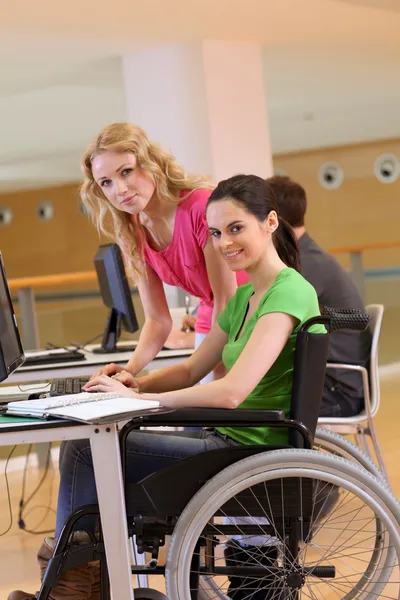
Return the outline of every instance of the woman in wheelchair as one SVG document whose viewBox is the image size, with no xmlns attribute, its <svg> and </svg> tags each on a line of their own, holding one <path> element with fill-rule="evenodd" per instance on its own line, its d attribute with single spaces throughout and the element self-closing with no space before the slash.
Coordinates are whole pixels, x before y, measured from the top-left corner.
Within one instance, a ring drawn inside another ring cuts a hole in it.
<svg viewBox="0 0 400 600">
<path fill-rule="evenodd" d="M 157 399 L 163 406 L 175 408 L 190 407 L 283 409 L 288 416 L 290 405 L 296 332 L 305 321 L 320 314 L 316 292 L 300 274 L 299 255 L 296 241 L 289 225 L 280 219 L 276 211 L 272 188 L 261 177 L 239 175 L 219 183 L 208 200 L 206 215 L 214 246 L 232 271 L 246 270 L 251 282 L 237 289 L 204 341 L 191 357 L 181 364 L 137 378 L 124 371 L 111 377 L 99 374 L 87 384 L 86 391 L 117 392 L 137 398 Z M 127 444 L 127 480 L 137 482 L 185 457 L 232 445 L 265 444 L 287 444 L 287 429 L 262 427 L 225 427 L 212 429 L 156 432 L 146 430 L 130 432 Z M 96 490 L 89 441 L 82 440 L 63 443 L 60 455 L 60 485 L 55 536 L 59 535 L 70 513 L 77 507 L 97 503 Z M 64 574 L 49 596 L 53 599 L 88 600 L 98 599 L 98 574 L 93 564 L 76 568 Z M 247 587 L 246 579 L 231 577 L 227 596 L 236 600 L 255 600 L 268 598 L 265 592 L 258 593 L 254 586 Z M 251 548 L 241 546 L 240 541 L 232 541 L 225 549 L 226 564 L 231 564 L 244 553 L 251 556 Z M 47 537 L 38 555 L 42 574 L 56 542 Z M 226 371 L 226 376 L 200 386 L 196 384 L 223 361 Z M 272 565 L 277 555 L 277 549 L 271 546 L 263 552 L 262 560 Z M 13 592 L 8 600 L 27 600 L 35 596 L 22 592 Z M 94 530 L 96 524 L 88 519 L 79 529 Z M 324 333 L 325 328 L 321 325 L 313 325 L 313 331 Z"/>
</svg>

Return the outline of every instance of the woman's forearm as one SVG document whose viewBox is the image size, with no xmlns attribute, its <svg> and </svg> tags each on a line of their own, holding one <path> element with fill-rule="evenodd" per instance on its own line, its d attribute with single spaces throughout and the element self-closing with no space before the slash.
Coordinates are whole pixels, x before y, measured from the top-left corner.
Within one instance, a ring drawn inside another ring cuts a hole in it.
<svg viewBox="0 0 400 600">
<path fill-rule="evenodd" d="M 186 360 L 185 362 L 166 368 L 157 370 L 145 376 L 137 378 L 139 385 L 139 393 L 158 393 L 182 389 L 193 385 L 189 368 Z"/>
<path fill-rule="evenodd" d="M 223 378 L 212 382 L 194 386 L 183 389 L 161 393 L 144 393 L 139 395 L 145 399 L 155 400 L 164 406 L 174 408 L 187 408 L 191 407 L 206 408 L 225 408 L 234 409 L 242 402 L 244 398 L 239 398 L 237 392 L 228 383 L 227 378 Z"/>
<path fill-rule="evenodd" d="M 125 369 L 134 375 L 135 375 L 147 366 L 154 358 L 162 348 L 170 332 L 173 320 L 157 321 L 153 319 L 148 319 L 144 323 L 140 337 L 136 348 Z"/>
</svg>

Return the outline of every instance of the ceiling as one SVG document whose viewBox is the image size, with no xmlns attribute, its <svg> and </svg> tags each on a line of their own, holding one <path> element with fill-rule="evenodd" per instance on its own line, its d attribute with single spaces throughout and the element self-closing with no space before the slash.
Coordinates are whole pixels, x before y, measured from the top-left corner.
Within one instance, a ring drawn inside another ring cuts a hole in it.
<svg viewBox="0 0 400 600">
<path fill-rule="evenodd" d="M 216 39 L 257 41 L 263 44 L 269 118 L 273 152 L 281 152 L 374 139 L 400 136 L 399 100 L 400 14 L 398 0 L 245 0 L 148 0 L 114 0 L 112 4 L 95 0 L 69 0 L 68 5 L 48 0 L 14 0 L 13 4 L 2 0 L 0 30 L 0 192 L 60 184 L 79 179 L 79 157 L 92 136 L 107 123 L 126 119 L 126 111 L 121 56 L 144 44 L 177 41 L 189 42 L 205 39 Z"/>
</svg>

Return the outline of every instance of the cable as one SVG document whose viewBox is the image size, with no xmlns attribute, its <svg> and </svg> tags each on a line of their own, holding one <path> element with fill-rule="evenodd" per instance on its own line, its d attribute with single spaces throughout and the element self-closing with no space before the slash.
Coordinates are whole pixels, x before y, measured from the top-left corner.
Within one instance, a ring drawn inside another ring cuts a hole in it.
<svg viewBox="0 0 400 600">
<path fill-rule="evenodd" d="M 103 335 L 103 332 L 101 332 L 87 341 L 82 345 L 83 348 L 87 345 L 94 341 Z"/>
<path fill-rule="evenodd" d="M 45 532 L 37 531 L 37 530 L 46 518 L 49 512 L 53 512 L 56 516 L 56 512 L 51 506 L 53 495 L 53 485 L 55 476 L 55 472 L 56 471 L 52 470 L 53 474 L 50 484 L 50 491 L 48 501 L 48 506 L 42 505 L 37 505 L 32 507 L 25 515 L 25 519 L 36 509 L 42 508 L 46 510 L 42 518 L 33 530 L 28 530 L 25 526 L 24 531 L 31 534 L 43 534 L 52 532 L 53 530 Z"/>
<path fill-rule="evenodd" d="M 54 532 L 54 528 L 50 530 L 38 531 L 37 529 L 47 516 L 50 511 L 55 512 L 50 505 L 51 503 L 53 490 L 54 472 L 51 484 L 49 500 L 47 507 L 47 511 L 36 527 L 32 529 L 27 529 L 25 523 L 23 516 L 24 511 L 39 490 L 43 484 L 49 470 L 51 454 L 51 443 L 48 451 L 44 473 L 36 487 L 25 502 L 24 498 L 26 483 L 26 478 L 30 453 L 33 445 L 31 443 L 28 448 L 23 475 L 21 498 L 19 502 L 18 523 L 19 528 L 30 534 L 38 535 L 43 535 Z M 13 518 L 11 496 L 7 470 L 8 468 L 9 462 L 17 446 L 18 445 L 14 445 L 10 452 L 6 461 L 4 474 L 5 478 L 8 503 L 9 515 L 10 521 L 6 529 L 0 533 L 0 537 L 3 536 L 9 532 L 13 524 Z M 37 507 L 32 507 L 28 513 L 29 514 L 36 508 L 40 508 L 39 504 Z"/>
<path fill-rule="evenodd" d="M 27 506 L 38 492 L 45 480 L 50 466 L 51 454 L 51 442 L 49 445 L 44 472 L 38 484 L 26 501 L 24 499 L 29 458 L 32 447 L 32 444 L 29 445 L 24 469 L 22 484 L 21 497 L 19 503 L 18 524 L 19 528 L 29 534 L 39 535 L 43 535 L 54 532 L 54 529 L 41 531 L 37 529 L 47 516 L 50 511 L 56 512 L 50 507 L 52 496 L 52 483 L 54 479 L 54 471 L 50 489 L 50 493 L 47 507 L 47 511 L 35 528 L 29 529 L 26 526 L 24 518 L 24 512 Z M 25 518 L 35 509 L 42 506 L 35 506 L 30 509 L 25 517 Z"/>
<path fill-rule="evenodd" d="M 97 335 L 85 342 L 78 348 L 88 351 L 86 348 L 87 345 L 93 342 L 104 335 L 103 332 L 98 334 Z"/>
<path fill-rule="evenodd" d="M 50 464 L 51 452 L 51 443 L 49 445 L 44 472 L 38 484 L 25 502 L 24 499 L 25 489 L 26 483 L 26 479 L 29 457 L 33 445 L 29 445 L 23 476 L 21 498 L 19 504 L 18 524 L 20 529 L 23 529 L 26 533 L 35 534 L 45 534 L 50 533 L 54 530 L 38 531 L 35 529 L 27 529 L 25 523 L 23 516 L 24 511 L 41 487 L 46 479 Z M 48 505 L 48 510 L 45 517 L 51 509 Z M 39 526 L 44 519 L 36 526 L 39 527 Z"/>
<path fill-rule="evenodd" d="M 80 350 L 84 350 L 86 352 L 94 352 L 91 350 L 89 350 L 85 347 L 89 344 L 100 338 L 98 337 L 103 337 L 104 333 L 102 332 L 103 333 L 99 333 L 93 337 L 82 344 L 83 345 L 78 346 Z M 75 344 L 77 343 L 75 342 L 71 342 Z"/>
<path fill-rule="evenodd" d="M 49 385 L 48 381 L 47 383 L 39 384 L 40 385 L 36 384 L 21 386 L 23 385 L 18 385 L 18 389 L 22 392 L 37 391 L 41 389 L 46 389 Z M 25 387 L 25 389 L 22 388 Z"/>
<path fill-rule="evenodd" d="M 69 352 L 73 352 L 77 353 L 81 350 L 86 350 L 86 346 L 96 340 L 100 337 L 104 335 L 101 333 L 88 340 L 82 344 L 72 341 L 71 340 L 70 344 L 75 347 L 71 349 L 70 347 L 56 345 L 51 342 L 47 342 L 46 345 L 46 349 L 61 349 L 65 350 Z"/>
<path fill-rule="evenodd" d="M 8 533 L 10 530 L 13 524 L 12 506 L 11 499 L 10 490 L 9 486 L 7 470 L 9 462 L 9 461 L 17 446 L 15 444 L 14 446 L 10 452 L 6 462 L 4 475 L 5 475 L 6 486 L 8 502 L 10 520 L 9 525 L 6 530 L 0 533 L 0 537 Z"/>
</svg>

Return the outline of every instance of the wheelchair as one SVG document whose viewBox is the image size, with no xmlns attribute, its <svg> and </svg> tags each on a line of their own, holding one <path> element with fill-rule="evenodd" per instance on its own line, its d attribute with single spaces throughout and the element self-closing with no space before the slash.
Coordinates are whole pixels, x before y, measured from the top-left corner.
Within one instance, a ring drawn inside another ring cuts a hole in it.
<svg viewBox="0 0 400 600">
<path fill-rule="evenodd" d="M 125 481 L 128 535 L 132 540 L 136 559 L 132 569 L 139 586 L 135 590 L 136 600 L 267 600 L 400 598 L 400 504 L 392 493 L 383 474 L 361 450 L 336 434 L 316 428 L 323 386 L 330 332 L 340 328 L 365 329 L 369 316 L 357 311 L 326 309 L 322 315 L 308 320 L 297 334 L 294 362 L 291 414 L 286 417 L 283 411 L 261 410 L 184 409 L 167 411 L 135 418 L 123 427 L 120 435 L 121 455 L 124 464 L 126 440 L 133 429 L 143 427 L 182 426 L 264 426 L 285 428 L 288 434 L 288 445 L 233 445 L 182 459 L 134 484 Z M 101 533 L 86 546 L 77 548 L 71 544 L 71 534 L 81 516 L 98 513 L 97 505 L 76 509 L 66 523 L 44 578 L 38 600 L 45 600 L 63 572 L 79 564 L 101 560 L 101 600 L 110 599 L 105 553 Z M 149 587 L 149 575 L 164 577 L 166 595 Z M 309 331 L 315 323 L 324 323 L 329 334 L 316 334 Z M 160 560 L 160 550 L 170 538 L 165 565 Z"/>
</svg>

